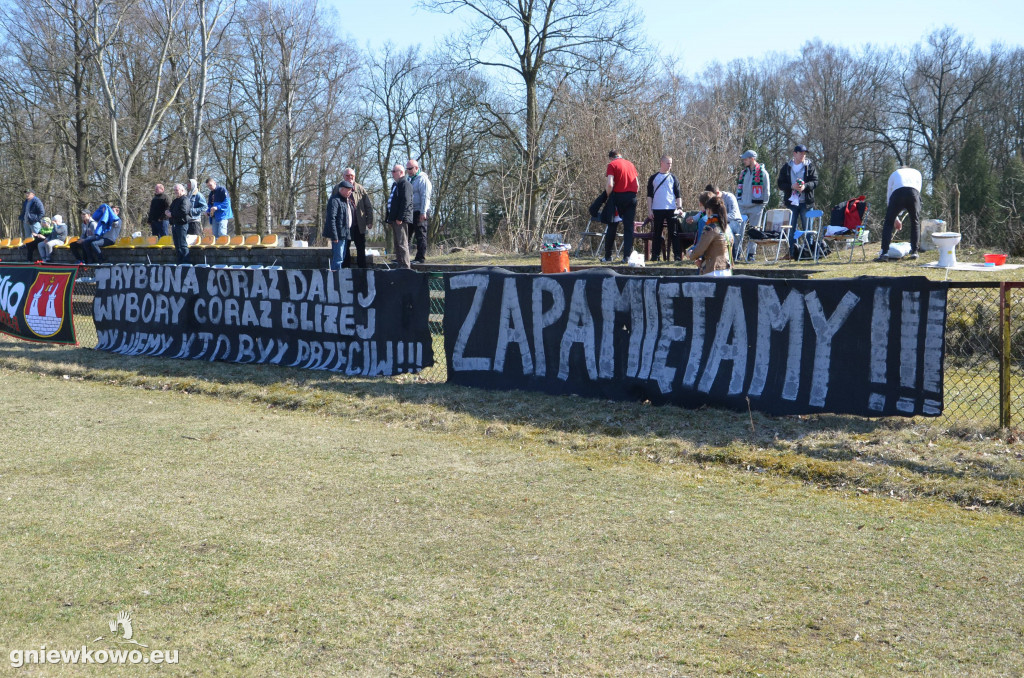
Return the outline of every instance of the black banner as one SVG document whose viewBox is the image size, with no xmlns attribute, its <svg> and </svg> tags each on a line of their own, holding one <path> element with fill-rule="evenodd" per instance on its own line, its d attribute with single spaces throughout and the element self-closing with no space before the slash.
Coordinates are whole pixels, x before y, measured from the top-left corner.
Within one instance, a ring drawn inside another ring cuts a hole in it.
<svg viewBox="0 0 1024 678">
<path fill-rule="evenodd" d="M 73 266 L 22 264 L 6 264 L 0 265 L 0 332 L 29 341 L 63 344 L 77 344 L 72 311 L 73 291 L 77 268 Z"/>
<path fill-rule="evenodd" d="M 946 286 L 921 277 L 797 280 L 692 277 L 666 278 L 620 276 L 607 270 L 555 275 L 512 274 L 498 269 L 479 269 L 446 277 L 445 346 L 449 383 L 501 389 L 522 389 L 620 399 L 643 399 L 692 407 L 710 404 L 744 410 L 748 406 L 774 415 L 831 412 L 867 415 L 939 416 L 943 407 L 943 374 Z"/>
<path fill-rule="evenodd" d="M 433 365 L 432 343 L 428 325 L 429 295 L 427 276 L 407 270 L 385 271 L 346 269 L 334 273 L 324 270 L 222 269 L 203 267 L 123 265 L 96 269 L 97 287 L 93 310 L 98 337 L 98 349 L 126 355 L 142 355 L 242 363 L 267 363 L 367 376 L 385 376 L 409 372 Z"/>
</svg>

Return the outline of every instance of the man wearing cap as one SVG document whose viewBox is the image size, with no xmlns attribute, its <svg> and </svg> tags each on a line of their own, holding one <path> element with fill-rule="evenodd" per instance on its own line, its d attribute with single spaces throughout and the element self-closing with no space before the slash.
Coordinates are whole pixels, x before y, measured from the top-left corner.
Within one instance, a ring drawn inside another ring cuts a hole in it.
<svg viewBox="0 0 1024 678">
<path fill-rule="evenodd" d="M 327 204 L 323 237 L 331 242 L 332 251 L 331 258 L 331 271 L 338 271 L 342 266 L 344 257 L 343 253 L 347 249 L 353 223 L 353 213 L 348 199 L 355 185 L 344 179 L 337 187 Z"/>
<path fill-rule="evenodd" d="M 747 217 L 747 228 L 760 228 L 760 220 L 770 195 L 770 179 L 765 165 L 757 163 L 757 153 L 753 150 L 747 150 L 740 156 L 743 167 L 737 180 L 737 189 L 736 194 L 741 215 Z M 751 259 L 751 254 L 748 250 L 747 260 Z"/>
<path fill-rule="evenodd" d="M 353 189 L 348 199 L 353 218 L 350 231 L 351 240 L 356 245 L 356 265 L 360 268 L 366 268 L 366 246 L 365 233 L 373 228 L 374 210 L 372 200 L 363 186 L 356 181 L 356 176 L 354 168 L 348 167 L 343 170 L 342 178 L 353 185 Z M 351 267 L 351 257 L 348 248 L 343 248 L 343 267 L 347 268 Z"/>
<path fill-rule="evenodd" d="M 881 236 L 881 248 L 878 261 L 890 261 L 887 255 L 894 230 L 899 230 L 902 226 L 898 216 L 900 212 L 907 211 L 910 228 L 909 239 L 911 250 L 907 258 L 917 260 L 920 234 L 920 222 L 922 175 L 918 170 L 905 166 L 893 172 L 888 179 L 887 190 L 887 208 Z"/>
<path fill-rule="evenodd" d="M 807 159 L 806 155 L 808 150 L 806 146 L 799 144 L 794 149 L 791 161 L 787 163 L 781 168 L 777 181 L 778 188 L 782 194 L 784 205 L 791 211 L 792 216 L 790 221 L 793 227 L 789 231 L 789 242 L 790 256 L 796 258 L 796 249 L 794 239 L 797 230 L 805 228 L 806 222 L 804 216 L 807 210 L 813 209 L 814 201 L 814 190 L 818 181 L 816 169 L 812 161 Z"/>
</svg>

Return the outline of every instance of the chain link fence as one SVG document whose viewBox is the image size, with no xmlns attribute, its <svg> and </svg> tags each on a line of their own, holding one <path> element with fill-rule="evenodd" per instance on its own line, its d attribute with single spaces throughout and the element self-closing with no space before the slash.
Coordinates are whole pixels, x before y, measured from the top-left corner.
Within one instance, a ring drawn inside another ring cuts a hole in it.
<svg viewBox="0 0 1024 678">
<path fill-rule="evenodd" d="M 1005 284 L 1005 315 L 1001 315 L 999 283 L 951 283 L 948 293 L 945 362 L 945 409 L 938 421 L 943 426 L 965 428 L 1002 425 L 1008 416 L 1011 424 L 1019 427 L 1024 418 L 1024 284 Z M 447 377 L 444 349 L 443 324 L 445 310 L 444 273 L 429 273 L 430 307 L 428 321 L 433 344 L 435 364 L 416 375 L 404 375 L 395 379 L 414 379 L 421 382 L 444 383 Z M 75 284 L 74 314 L 77 335 L 81 347 L 95 348 L 97 337 L 92 318 L 92 300 L 96 284 L 87 280 Z M 1009 342 L 1004 351 L 1004 329 L 1008 331 Z M 1005 328 L 1000 319 L 1007 320 Z M 1005 384 L 1000 378 L 1005 373 Z"/>
</svg>

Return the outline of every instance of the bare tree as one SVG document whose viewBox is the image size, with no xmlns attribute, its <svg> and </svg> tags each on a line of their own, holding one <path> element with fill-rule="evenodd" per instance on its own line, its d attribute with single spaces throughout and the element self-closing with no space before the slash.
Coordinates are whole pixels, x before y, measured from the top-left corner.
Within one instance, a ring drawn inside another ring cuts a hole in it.
<svg viewBox="0 0 1024 678">
<path fill-rule="evenodd" d="M 174 103 L 182 87 L 190 67 L 179 36 L 181 16 L 186 0 L 140 0 L 116 3 L 111 0 L 89 0 L 84 21 L 91 48 L 91 57 L 97 72 L 104 109 L 109 127 L 109 149 L 117 175 L 117 193 L 120 203 L 127 208 L 129 179 L 134 163 L 148 142 L 151 134 Z M 121 143 L 122 128 L 130 134 L 125 145 Z"/>
<path fill-rule="evenodd" d="M 539 231 L 538 210 L 542 194 L 548 187 L 541 182 L 542 143 L 544 132 L 545 109 L 551 103 L 540 100 L 545 87 L 555 87 L 565 73 L 584 68 L 594 68 L 589 48 L 598 44 L 630 52 L 638 20 L 636 15 L 623 13 L 615 0 L 427 0 L 427 6 L 437 11 L 448 13 L 462 12 L 474 18 L 473 27 L 461 41 L 464 63 L 503 71 L 510 76 L 512 87 L 521 93 L 515 119 L 494 110 L 507 133 L 502 137 L 514 145 L 524 166 L 525 183 L 523 219 L 526 231 L 532 239 Z"/>
</svg>

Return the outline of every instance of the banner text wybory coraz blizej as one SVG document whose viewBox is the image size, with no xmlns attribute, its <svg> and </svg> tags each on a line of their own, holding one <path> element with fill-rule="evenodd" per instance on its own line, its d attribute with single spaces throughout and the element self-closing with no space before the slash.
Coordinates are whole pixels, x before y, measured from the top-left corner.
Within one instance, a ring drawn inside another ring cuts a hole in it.
<svg viewBox="0 0 1024 678">
<path fill-rule="evenodd" d="M 136 266 L 97 268 L 97 286 L 93 309 L 99 349 L 115 353 L 243 363 L 265 363 L 341 372 L 349 375 L 382 376 L 417 371 L 434 363 L 427 319 L 430 298 L 426 277 L 410 271 L 376 271 L 363 269 L 323 270 L 219 269 L 210 267 Z"/>
<path fill-rule="evenodd" d="M 452 275 L 446 279 L 445 345 L 449 382 L 491 388 L 514 388 L 696 406 L 710 403 L 744 410 L 748 406 L 773 414 L 840 412 L 867 415 L 939 415 L 941 411 L 946 286 L 923 278 L 888 278 L 799 281 L 736 277 L 729 279 L 632 277 L 602 271 L 548 276 L 481 270 Z"/>
</svg>

